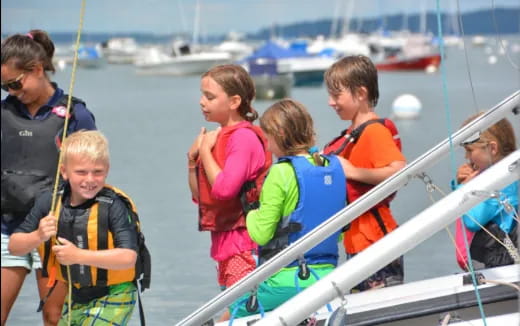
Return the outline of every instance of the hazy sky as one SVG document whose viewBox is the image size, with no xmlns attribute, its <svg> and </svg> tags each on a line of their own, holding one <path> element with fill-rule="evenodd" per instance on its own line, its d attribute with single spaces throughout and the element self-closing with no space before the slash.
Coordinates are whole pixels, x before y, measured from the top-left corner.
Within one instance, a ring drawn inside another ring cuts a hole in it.
<svg viewBox="0 0 520 326">
<path fill-rule="evenodd" d="M 233 30 L 239 32 L 253 32 L 263 27 L 268 27 L 274 24 L 284 24 L 306 20 L 312 21 L 344 14 L 349 10 L 349 5 L 353 4 L 353 16 L 372 17 L 390 13 L 417 13 L 423 8 L 435 11 L 438 0 L 284 0 L 200 0 L 199 21 L 200 34 L 221 34 Z M 197 0 L 87 0 L 84 27 L 85 32 L 151 32 L 161 34 L 193 31 Z M 25 32 L 33 28 L 40 28 L 51 32 L 74 31 L 78 29 L 81 0 L 1 0 L 2 33 L 10 34 L 20 32 Z M 462 12 L 485 8 L 511 6 L 519 7 L 519 0 L 458 0 Z M 439 0 L 441 10 L 456 12 L 457 0 Z"/>
</svg>

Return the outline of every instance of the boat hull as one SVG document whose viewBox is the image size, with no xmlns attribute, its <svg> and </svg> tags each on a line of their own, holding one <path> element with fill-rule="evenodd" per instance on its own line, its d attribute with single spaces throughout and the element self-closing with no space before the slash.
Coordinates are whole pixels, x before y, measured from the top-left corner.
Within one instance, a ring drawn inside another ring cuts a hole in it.
<svg viewBox="0 0 520 326">
<path fill-rule="evenodd" d="M 441 61 L 441 57 L 438 53 L 434 55 L 424 56 L 419 57 L 403 58 L 397 58 L 389 59 L 376 63 L 376 67 L 378 71 L 390 71 L 413 70 L 425 70 L 429 67 L 438 67 Z"/>
<path fill-rule="evenodd" d="M 171 57 L 157 62 L 152 62 L 136 63 L 137 73 L 141 74 L 164 75 L 175 75 L 179 76 L 186 75 L 195 75 L 204 73 L 214 66 L 230 62 L 231 58 L 229 54 L 225 53 L 211 54 L 199 53 L 197 54 L 192 54 L 175 57 Z"/>
<path fill-rule="evenodd" d="M 293 82 L 292 77 L 288 74 L 269 75 L 265 74 L 266 75 L 257 75 L 251 76 L 255 84 L 256 92 L 256 98 L 260 100 L 264 100 L 279 99 L 290 96 L 291 87 Z"/>
<path fill-rule="evenodd" d="M 481 318 L 480 312 L 472 283 L 469 274 L 465 273 L 408 283 L 396 286 L 346 295 L 347 325 L 358 326 L 378 325 L 397 326 L 425 326 L 438 325 L 441 320 L 449 318 L 452 322 L 459 320 L 469 320 Z M 487 317 L 498 317 L 518 312 L 518 291 L 509 285 L 493 283 L 479 285 L 479 294 Z M 484 279 L 518 285 L 520 284 L 519 265 L 512 265 L 478 271 Z M 331 313 L 323 306 L 314 317 L 317 325 L 327 325 Z M 245 326 L 253 320 L 261 318 L 257 315 L 233 320 L 233 326 Z M 337 299 L 330 303 L 334 310 L 341 306 L 341 301 Z M 223 326 L 228 323 L 217 323 L 216 325 Z"/>
</svg>

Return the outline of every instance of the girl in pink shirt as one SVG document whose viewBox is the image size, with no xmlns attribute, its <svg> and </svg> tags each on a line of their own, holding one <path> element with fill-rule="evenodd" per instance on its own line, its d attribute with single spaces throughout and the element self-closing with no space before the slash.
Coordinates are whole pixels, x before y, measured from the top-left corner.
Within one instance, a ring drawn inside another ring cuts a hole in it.
<svg viewBox="0 0 520 326">
<path fill-rule="evenodd" d="M 188 152 L 189 184 L 193 199 L 199 206 L 199 231 L 211 231 L 211 257 L 217 262 L 218 282 L 222 289 L 229 287 L 256 267 L 255 257 L 256 245 L 249 237 L 245 224 L 245 217 L 248 210 L 254 208 L 258 201 L 261 184 L 272 162 L 271 154 L 267 150 L 267 143 L 260 128 L 251 123 L 259 117 L 251 105 L 255 95 L 254 84 L 248 73 L 239 65 L 220 65 L 211 69 L 202 76 L 200 107 L 206 120 L 218 123 L 220 127 L 212 131 L 207 131 L 203 127 Z"/>
</svg>

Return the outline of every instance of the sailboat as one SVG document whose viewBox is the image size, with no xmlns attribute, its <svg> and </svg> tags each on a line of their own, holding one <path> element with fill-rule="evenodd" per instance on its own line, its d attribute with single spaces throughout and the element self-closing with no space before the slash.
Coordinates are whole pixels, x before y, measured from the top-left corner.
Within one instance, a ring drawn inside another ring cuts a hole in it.
<svg viewBox="0 0 520 326">
<path fill-rule="evenodd" d="M 487 197 L 476 195 L 504 187 L 520 178 L 520 150 L 516 150 L 469 182 L 429 207 L 371 246 L 338 267 L 334 271 L 274 310 L 265 314 L 236 319 L 232 323 L 224 322 L 216 325 L 250 325 L 261 326 L 314 325 L 438 325 L 440 321 L 477 319 L 482 306 L 495 325 L 506 325 L 505 320 L 518 320 L 519 264 L 481 270 L 474 274 L 459 274 L 355 294 L 346 294 L 360 281 L 454 222 L 456 218 Z M 503 118 L 510 118 L 520 115 L 520 90 L 516 92 L 415 160 L 406 167 L 331 217 L 305 236 L 260 266 L 253 272 L 211 300 L 176 325 L 212 325 L 206 322 L 241 296 L 251 291 L 260 283 L 335 232 L 381 200 L 405 185 L 413 178 L 419 177 L 428 185 L 427 170 L 449 152 L 452 144 L 461 142 L 477 132 L 485 129 Z M 328 303 L 330 308 L 324 308 Z"/>
<path fill-rule="evenodd" d="M 196 3 L 193 36 L 192 44 L 191 45 L 181 40 L 175 40 L 169 53 L 158 47 L 154 47 L 143 49 L 139 52 L 135 60 L 135 64 L 138 74 L 155 75 L 174 75 L 179 76 L 197 74 L 202 74 L 214 66 L 219 64 L 230 63 L 232 60 L 232 56 L 229 52 L 217 51 L 206 51 L 198 49 L 198 33 L 200 22 L 200 4 L 198 0 Z"/>
<path fill-rule="evenodd" d="M 408 16 L 403 17 L 403 26 L 402 31 L 395 34 L 391 34 L 385 31 L 385 23 L 383 22 L 380 29 L 379 35 L 372 35 L 369 39 L 370 44 L 373 51 L 373 59 L 377 69 L 380 71 L 402 71 L 417 70 L 436 71 L 441 62 L 441 56 L 437 47 L 433 45 L 433 40 L 432 36 L 426 33 L 426 9 L 425 2 L 422 0 L 422 7 L 421 11 L 419 33 L 411 33 L 408 28 Z"/>
</svg>

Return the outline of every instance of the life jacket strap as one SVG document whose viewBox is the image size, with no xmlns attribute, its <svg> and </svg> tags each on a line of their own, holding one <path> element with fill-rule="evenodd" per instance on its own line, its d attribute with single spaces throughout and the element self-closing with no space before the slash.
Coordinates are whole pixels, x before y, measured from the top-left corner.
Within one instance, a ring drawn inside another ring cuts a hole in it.
<svg viewBox="0 0 520 326">
<path fill-rule="evenodd" d="M 372 214 L 376 220 L 380 228 L 384 235 L 388 234 L 388 232 L 385 225 L 383 220 L 378 210 L 377 206 L 372 208 L 368 211 Z M 350 223 L 342 227 L 341 231 L 342 233 L 348 231 L 350 228 Z"/>
<path fill-rule="evenodd" d="M 40 301 L 36 312 L 41 312 L 43 309 L 44 305 L 47 301 L 50 296 L 54 290 L 57 284 L 57 282 L 55 279 L 54 283 L 45 296 Z M 45 268 L 41 269 L 44 270 L 44 269 Z"/>
<path fill-rule="evenodd" d="M 259 200 L 252 201 L 252 202 L 248 201 L 247 194 L 250 190 L 256 189 L 256 182 L 254 181 L 248 181 L 243 184 L 243 185 L 240 191 L 240 199 L 243 211 L 246 216 L 251 210 L 258 209 L 260 205 Z"/>
<path fill-rule="evenodd" d="M 97 241 L 98 245 L 97 250 L 104 250 L 108 249 L 108 230 L 109 226 L 108 223 L 109 209 L 113 202 L 112 198 L 105 196 L 99 196 L 95 199 L 98 201 L 98 220 Z M 96 286 L 107 286 L 108 273 L 107 269 L 98 268 L 97 273 Z"/>
</svg>

